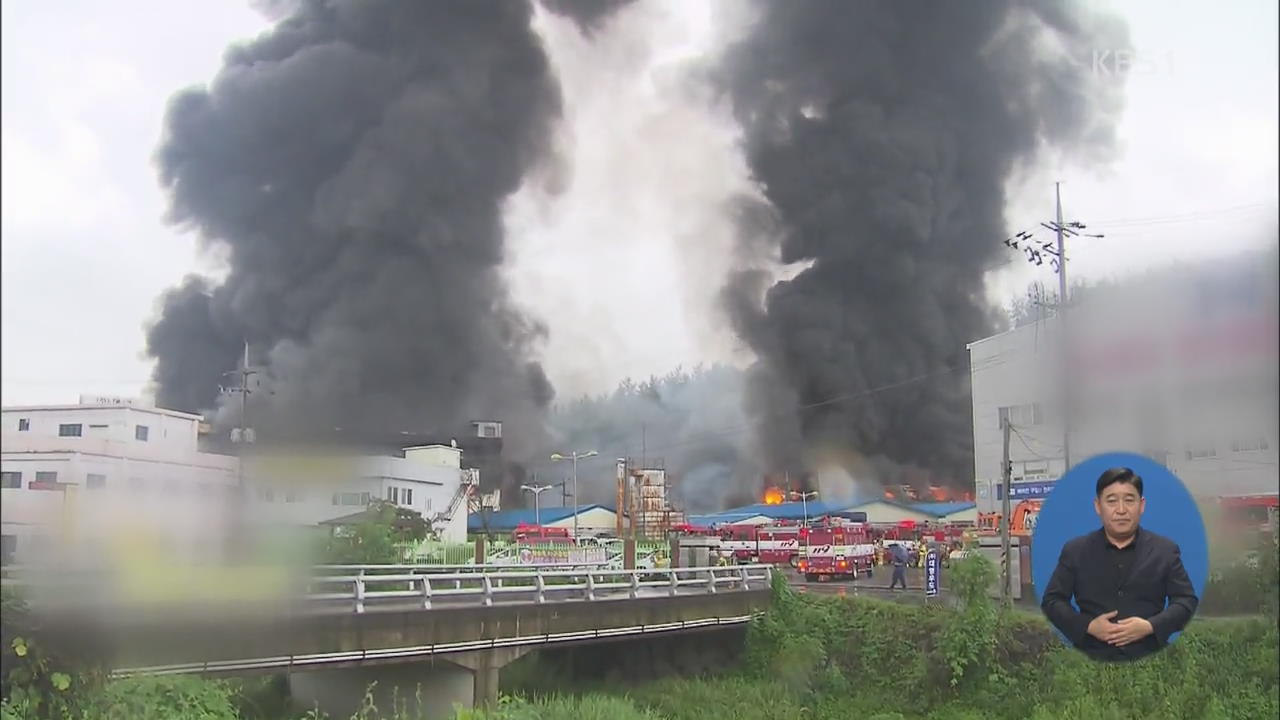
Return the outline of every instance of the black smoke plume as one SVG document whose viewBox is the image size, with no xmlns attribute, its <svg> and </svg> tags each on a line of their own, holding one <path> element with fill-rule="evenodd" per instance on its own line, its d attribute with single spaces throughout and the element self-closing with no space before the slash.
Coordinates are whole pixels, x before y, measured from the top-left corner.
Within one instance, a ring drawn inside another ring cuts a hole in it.
<svg viewBox="0 0 1280 720">
<path fill-rule="evenodd" d="M 206 247 L 223 248 L 230 267 L 224 282 L 215 286 L 193 277 L 167 294 L 147 337 L 160 404 L 187 410 L 205 411 L 217 405 L 224 372 L 235 369 L 246 338 L 263 368 L 264 390 L 250 401 L 259 437 L 432 435 L 446 439 L 470 420 L 496 419 L 506 422 L 508 443 L 535 440 L 553 392 L 539 364 L 527 360 L 545 329 L 514 309 L 499 271 L 503 258 L 502 202 L 549 157 L 552 125 L 559 119 L 561 97 L 542 45 L 530 26 L 534 7 L 527 1 L 428 2 L 310 0 L 269 5 L 281 19 L 268 33 L 228 50 L 223 67 L 209 86 L 182 91 L 170 103 L 157 160 L 162 184 L 170 196 L 169 220 L 195 230 Z"/>
<path fill-rule="evenodd" d="M 542 0 L 543 5 L 556 14 L 571 18 L 583 33 L 592 34 L 608 18 L 621 8 L 636 0 Z"/>
<path fill-rule="evenodd" d="M 725 288 L 726 303 L 737 330 L 759 355 L 750 385 L 749 411 L 764 420 L 759 439 L 767 464 L 777 469 L 806 467 L 815 451 L 834 446 L 929 470 L 938 482 L 956 484 L 973 477 L 966 343 L 992 334 L 999 324 L 997 311 L 984 299 L 984 274 L 996 264 L 1005 230 L 1006 181 L 1046 146 L 1085 162 L 1105 159 L 1112 150 L 1119 85 L 1102 86 L 1080 57 L 1127 44 L 1127 29 L 1118 21 L 1091 13 L 1075 2 L 988 0 L 960 3 L 920 3 L 843 0 L 798 0 L 759 3 L 760 19 L 725 57 L 722 76 L 745 132 L 745 151 L 766 202 L 743 215 L 742 268 Z M 792 279 L 770 286 L 758 268 L 762 254 L 779 252 L 784 263 L 812 263 Z"/>
</svg>

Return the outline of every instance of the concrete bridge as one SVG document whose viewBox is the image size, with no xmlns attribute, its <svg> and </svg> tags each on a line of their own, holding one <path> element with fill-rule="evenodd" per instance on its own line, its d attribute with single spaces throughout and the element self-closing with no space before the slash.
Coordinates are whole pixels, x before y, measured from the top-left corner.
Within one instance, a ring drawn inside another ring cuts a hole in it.
<svg viewBox="0 0 1280 720">
<path fill-rule="evenodd" d="M 487 568 L 445 569 L 429 566 L 349 566 L 323 569 L 307 581 L 307 590 L 284 603 L 250 604 L 235 608 L 211 604 L 149 605 L 103 601 L 104 595 L 57 592 L 60 602 L 32 602 L 44 625 L 43 636 L 107 662 L 116 675 L 194 673 L 205 675 L 286 673 L 296 700 L 343 718 L 355 711 L 369 683 L 376 681 L 378 707 L 389 707 L 393 693 L 421 708 L 428 717 L 448 716 L 454 703 L 469 706 L 497 700 L 499 669 L 534 649 L 716 632 L 740 635 L 752 617 L 764 611 L 770 602 L 771 569 L 766 566 L 749 566 L 630 570 L 598 568 Z M 697 652 L 701 643 L 685 643 L 682 652 Z"/>
</svg>

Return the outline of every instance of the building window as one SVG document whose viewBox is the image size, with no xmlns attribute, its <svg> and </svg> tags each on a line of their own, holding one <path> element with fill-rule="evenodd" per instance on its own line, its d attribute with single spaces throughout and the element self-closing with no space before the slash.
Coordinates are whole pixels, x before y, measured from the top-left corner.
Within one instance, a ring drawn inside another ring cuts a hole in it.
<svg viewBox="0 0 1280 720">
<path fill-rule="evenodd" d="M 20 418 L 18 421 L 18 431 L 25 432 L 30 430 L 30 418 Z"/>
<path fill-rule="evenodd" d="M 1000 407 L 998 411 L 998 419 L 1002 422 L 1006 420 L 1015 427 L 1025 427 L 1043 424 L 1043 416 L 1041 407 L 1039 403 L 1030 403 L 1021 405 Z"/>
<path fill-rule="evenodd" d="M 13 560 L 17 547 L 17 536 L 13 535 L 2 535 L 0 538 L 0 563 L 7 564 Z"/>
<path fill-rule="evenodd" d="M 59 437 L 82 437 L 82 424 L 59 424 Z"/>
<path fill-rule="evenodd" d="M 22 473 L 15 471 L 5 471 L 0 474 L 2 478 L 2 487 L 5 489 L 20 489 L 22 486 Z"/>
<path fill-rule="evenodd" d="M 148 426 L 140 425 L 135 426 L 135 439 L 144 442 L 148 441 L 149 435 L 149 430 Z"/>
<path fill-rule="evenodd" d="M 390 503 L 394 504 L 398 504 L 399 500 L 399 488 L 395 487 L 387 487 L 387 499 Z"/>
<path fill-rule="evenodd" d="M 413 500 L 412 499 L 413 493 L 412 489 L 406 488 L 402 490 L 402 501 L 404 505 L 412 505 Z"/>
<path fill-rule="evenodd" d="M 1186 450 L 1186 460 L 1192 460 L 1210 458 L 1216 457 L 1216 449 L 1211 445 L 1204 445 L 1190 448 Z"/>
<path fill-rule="evenodd" d="M 1253 452 L 1267 450 L 1269 447 L 1266 439 L 1260 436 L 1250 438 L 1233 440 L 1232 445 L 1232 451 L 1237 453 L 1244 452 Z"/>
<path fill-rule="evenodd" d="M 50 483 L 57 482 L 57 471 L 40 471 L 36 473 L 36 482 L 45 482 Z"/>
<path fill-rule="evenodd" d="M 1023 462 L 1023 478 L 1028 480 L 1037 479 L 1047 479 L 1049 476 L 1049 463 L 1046 461 L 1029 462 Z"/>
<path fill-rule="evenodd" d="M 60 489 L 57 482 L 57 471 L 40 471 L 35 473 L 35 480 L 29 483 L 29 489 L 38 490 L 56 490 Z"/>
<path fill-rule="evenodd" d="M 303 501 L 303 494 L 298 489 L 290 489 L 286 490 L 284 501 L 287 503 L 297 503 Z"/>
<path fill-rule="evenodd" d="M 97 474 L 89 473 L 86 478 L 86 488 L 92 490 L 105 488 L 106 482 L 106 476 L 102 474 Z"/>
<path fill-rule="evenodd" d="M 267 503 L 274 502 L 275 497 L 273 488 L 258 488 L 257 494 L 260 501 Z"/>
<path fill-rule="evenodd" d="M 496 428 L 492 425 L 486 424 L 481 426 L 481 431 L 482 437 L 489 438 L 496 437 Z"/>
<path fill-rule="evenodd" d="M 363 493 L 335 493 L 333 496 L 333 505 L 350 506 L 355 506 L 368 505 L 371 498 L 370 493 L 365 492 Z"/>
</svg>

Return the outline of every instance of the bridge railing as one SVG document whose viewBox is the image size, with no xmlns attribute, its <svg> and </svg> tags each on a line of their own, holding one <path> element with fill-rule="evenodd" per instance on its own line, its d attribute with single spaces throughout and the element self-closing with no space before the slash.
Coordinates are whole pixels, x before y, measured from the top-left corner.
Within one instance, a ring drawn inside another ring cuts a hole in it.
<svg viewBox="0 0 1280 720">
<path fill-rule="evenodd" d="M 409 603 L 426 610 L 440 604 L 489 606 L 505 603 L 584 601 L 704 594 L 768 588 L 771 581 L 771 568 L 766 565 L 740 565 L 725 567 L 678 568 L 627 570 L 603 568 L 535 569 L 503 570 L 483 572 L 432 572 L 389 574 L 367 572 L 314 578 L 306 600 L 314 603 L 345 605 L 358 614 L 372 607 L 388 607 Z M 365 570 L 382 570 L 387 566 L 368 566 Z M 317 592 L 322 586 L 329 589 Z"/>
</svg>

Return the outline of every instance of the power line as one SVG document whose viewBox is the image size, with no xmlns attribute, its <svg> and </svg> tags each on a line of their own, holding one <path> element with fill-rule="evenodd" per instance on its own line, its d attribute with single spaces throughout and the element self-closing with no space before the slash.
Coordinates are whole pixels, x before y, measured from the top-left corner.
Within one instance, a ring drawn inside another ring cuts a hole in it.
<svg viewBox="0 0 1280 720">
<path fill-rule="evenodd" d="M 1139 225 L 1173 223 L 1197 221 L 1203 219 L 1258 209 L 1276 207 L 1276 201 L 1253 203 L 1214 209 L 1208 209 L 1173 215 L 1132 218 L 1117 218 L 1094 221 L 1097 225 L 1104 225 L 1109 228 Z"/>
<path fill-rule="evenodd" d="M 1009 424 L 1010 429 L 1019 440 L 1023 447 L 1037 459 L 1050 460 L 1060 459 L 1057 457 L 1051 457 L 1042 455 L 1037 451 L 1030 447 L 1026 439 L 1015 425 Z M 1062 447 L 1050 447 L 1049 452 L 1061 451 Z"/>
</svg>

